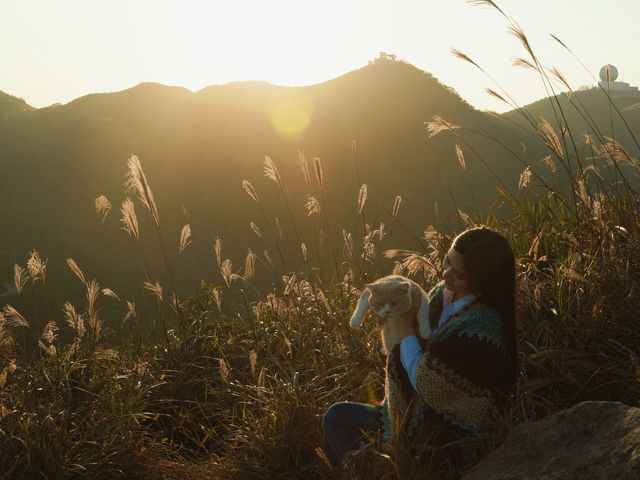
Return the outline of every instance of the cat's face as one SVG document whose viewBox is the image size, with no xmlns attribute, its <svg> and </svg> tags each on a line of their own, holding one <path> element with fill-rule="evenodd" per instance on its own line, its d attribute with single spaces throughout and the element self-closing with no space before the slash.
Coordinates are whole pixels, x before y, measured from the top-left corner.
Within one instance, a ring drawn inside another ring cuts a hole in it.
<svg viewBox="0 0 640 480">
<path fill-rule="evenodd" d="M 372 294 L 369 299 L 369 305 L 372 311 L 377 316 L 381 319 L 384 319 L 402 314 L 408 311 L 411 306 L 411 295 L 408 283 L 402 283 L 391 282 L 387 283 L 379 283 L 367 285 Z"/>
</svg>

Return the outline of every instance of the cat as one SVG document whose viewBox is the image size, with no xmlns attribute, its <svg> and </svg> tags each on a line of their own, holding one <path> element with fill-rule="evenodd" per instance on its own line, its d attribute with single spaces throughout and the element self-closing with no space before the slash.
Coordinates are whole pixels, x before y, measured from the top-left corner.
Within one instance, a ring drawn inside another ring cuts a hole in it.
<svg viewBox="0 0 640 480">
<path fill-rule="evenodd" d="M 394 346 L 402 341 L 395 327 L 398 319 L 406 314 L 416 314 L 419 335 L 424 339 L 430 338 L 431 330 L 429 319 L 429 303 L 425 291 L 413 280 L 397 275 L 390 275 L 381 278 L 366 286 L 362 293 L 355 310 L 350 320 L 350 326 L 354 328 L 360 327 L 369 308 L 379 318 L 382 324 L 381 334 L 382 340 L 382 353 L 388 356 Z M 418 310 L 412 308 L 419 297 L 421 301 Z"/>
</svg>

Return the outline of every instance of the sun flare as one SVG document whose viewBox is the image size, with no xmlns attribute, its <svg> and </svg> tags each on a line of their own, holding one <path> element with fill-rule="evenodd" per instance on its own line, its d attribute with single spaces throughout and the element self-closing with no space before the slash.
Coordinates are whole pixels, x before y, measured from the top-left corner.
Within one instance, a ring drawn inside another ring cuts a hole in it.
<svg viewBox="0 0 640 480">
<path fill-rule="evenodd" d="M 310 99 L 305 96 L 293 94 L 275 96 L 271 101 L 268 108 L 267 114 L 272 126 L 280 136 L 286 139 L 292 139 L 299 138 L 305 131 L 308 126 L 312 116 L 313 110 L 313 105 Z"/>
</svg>

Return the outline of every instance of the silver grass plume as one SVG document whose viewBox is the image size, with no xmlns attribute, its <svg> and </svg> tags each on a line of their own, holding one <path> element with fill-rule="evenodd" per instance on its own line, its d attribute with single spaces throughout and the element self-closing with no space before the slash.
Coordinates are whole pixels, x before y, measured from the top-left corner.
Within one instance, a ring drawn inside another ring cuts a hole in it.
<svg viewBox="0 0 640 480">
<path fill-rule="evenodd" d="M 490 88 L 486 88 L 486 90 L 485 90 L 488 94 L 501 101 L 505 103 L 510 104 L 505 98 L 494 90 Z"/>
<path fill-rule="evenodd" d="M 101 291 L 102 295 L 106 296 L 111 297 L 119 301 L 120 301 L 120 299 L 118 295 L 112 290 L 108 288 L 103 288 Z"/>
<path fill-rule="evenodd" d="M 67 301 L 63 307 L 63 313 L 66 320 L 67 324 L 77 332 L 77 338 L 83 338 L 85 331 L 84 320 L 81 315 L 76 312 L 75 307 L 71 303 Z"/>
<path fill-rule="evenodd" d="M 58 327 L 54 321 L 49 321 L 46 325 L 40 338 L 45 341 L 50 344 L 51 344 L 55 341 L 57 337 Z"/>
<path fill-rule="evenodd" d="M 453 48 L 449 51 L 451 51 L 452 55 L 475 66 L 477 68 L 481 70 L 483 69 L 478 65 L 478 64 L 465 54 L 462 52 L 454 48 Z"/>
<path fill-rule="evenodd" d="M 323 190 L 324 185 L 323 180 L 323 171 L 321 161 L 319 157 L 314 157 L 313 161 L 314 163 L 314 167 L 317 181 L 319 185 L 321 190 Z"/>
<path fill-rule="evenodd" d="M 102 214 L 102 222 L 104 223 L 105 220 L 112 207 L 109 201 L 106 196 L 102 195 L 95 199 L 94 203 L 95 205 L 96 213 Z"/>
<path fill-rule="evenodd" d="M 163 289 L 159 282 L 156 281 L 155 283 L 148 282 L 144 281 L 144 287 L 156 297 L 156 302 L 161 303 L 163 299 Z"/>
<path fill-rule="evenodd" d="M 140 241 L 140 235 L 138 222 L 134 204 L 132 200 L 126 197 L 122 204 L 121 211 L 122 217 L 120 221 L 123 225 L 123 229 L 138 241 Z"/>
<path fill-rule="evenodd" d="M 333 314 L 331 307 L 324 292 L 319 287 L 316 292 L 317 297 L 321 302 L 324 306 L 328 314 L 331 315 Z"/>
<path fill-rule="evenodd" d="M 559 139 L 553 128 L 545 118 L 541 117 L 540 118 L 541 121 L 538 124 L 538 131 L 545 143 L 551 150 L 555 154 L 557 158 L 563 158 L 563 152 L 561 144 Z"/>
<path fill-rule="evenodd" d="M 179 247 L 179 253 L 182 254 L 184 250 L 187 246 L 191 244 L 191 228 L 189 223 L 183 226 L 180 234 Z"/>
<path fill-rule="evenodd" d="M 217 306 L 219 312 L 221 312 L 221 303 L 222 299 L 221 298 L 221 294 L 220 290 L 216 289 L 215 288 L 212 292 L 212 296 L 213 296 Z"/>
<path fill-rule="evenodd" d="M 137 193 L 139 198 L 148 209 L 152 216 L 156 226 L 159 226 L 159 217 L 157 207 L 151 190 L 138 158 L 136 155 L 131 155 L 127 163 L 128 168 L 125 185 L 128 191 L 132 191 Z"/>
<path fill-rule="evenodd" d="M 100 293 L 100 288 L 98 282 L 93 278 L 86 286 L 87 290 L 86 291 L 86 295 L 88 303 L 88 311 L 92 313 L 95 311 L 95 303 Z"/>
<path fill-rule="evenodd" d="M 26 270 L 16 263 L 14 266 L 14 281 L 16 288 L 18 294 L 20 294 L 26 283 L 28 279 L 28 276 Z"/>
<path fill-rule="evenodd" d="M 232 270 L 232 263 L 230 259 L 225 259 L 222 263 L 220 268 L 222 277 L 228 287 L 230 287 L 233 280 L 235 279 Z"/>
<path fill-rule="evenodd" d="M 527 166 L 520 176 L 518 185 L 518 189 L 521 190 L 525 188 L 529 185 L 531 178 L 531 170 L 529 166 Z"/>
<path fill-rule="evenodd" d="M 254 277 L 255 271 L 256 255 L 249 248 L 245 261 L 245 268 L 244 277 L 247 281 Z"/>
<path fill-rule="evenodd" d="M 425 122 L 426 128 L 429 133 L 429 137 L 432 137 L 443 131 L 449 131 L 453 132 L 460 127 L 448 122 L 438 115 L 434 115 L 432 122 Z"/>
<path fill-rule="evenodd" d="M 555 164 L 552 159 L 550 155 L 548 155 L 541 159 L 541 162 L 545 165 L 555 174 L 557 170 Z"/>
<path fill-rule="evenodd" d="M 122 319 L 120 323 L 120 327 L 122 328 L 127 321 L 131 318 L 135 318 L 136 317 L 135 308 L 135 302 L 127 301 L 126 300 L 127 306 L 127 311 L 125 315 Z"/>
<path fill-rule="evenodd" d="M 473 225 L 473 221 L 471 219 L 469 215 L 462 211 L 463 210 L 458 209 L 458 214 L 462 220 L 467 226 L 471 226 Z"/>
<path fill-rule="evenodd" d="M 100 338 L 102 327 L 102 322 L 94 311 L 89 314 L 88 323 L 90 328 L 93 333 L 94 340 Z"/>
<path fill-rule="evenodd" d="M 35 283 L 38 279 L 45 283 L 46 277 L 46 268 L 48 260 L 42 260 L 39 255 L 37 251 L 34 250 L 30 252 L 30 256 L 27 262 L 27 268 L 32 283 Z"/>
<path fill-rule="evenodd" d="M 283 283 L 285 286 L 283 293 L 285 296 L 290 294 L 292 291 L 296 283 L 296 275 L 294 274 L 290 276 L 286 275 L 283 275 L 282 278 Z"/>
<path fill-rule="evenodd" d="M 222 239 L 218 236 L 217 235 L 215 242 L 215 247 L 214 247 L 218 266 L 221 266 L 221 257 L 222 243 Z"/>
<path fill-rule="evenodd" d="M 456 144 L 455 147 L 456 155 L 463 171 L 466 171 L 466 164 L 462 150 L 459 144 Z"/>
<path fill-rule="evenodd" d="M 258 196 L 256 191 L 255 190 L 255 189 L 249 181 L 245 180 L 242 181 L 242 186 L 245 191 L 254 201 L 259 202 Z"/>
<path fill-rule="evenodd" d="M 392 275 L 398 275 L 403 276 L 404 274 L 404 268 L 401 263 L 396 261 L 395 263 L 394 261 L 394 266 L 392 270 Z"/>
<path fill-rule="evenodd" d="M 399 194 L 395 198 L 392 210 L 392 217 L 396 219 L 402 199 L 402 198 Z"/>
<path fill-rule="evenodd" d="M 352 234 L 343 229 L 342 234 L 343 234 L 343 238 L 345 251 L 345 256 L 349 258 L 352 258 L 353 254 L 353 241 Z"/>
<path fill-rule="evenodd" d="M 318 201 L 314 196 L 308 194 L 307 199 L 305 206 L 307 211 L 307 215 L 310 216 L 315 214 L 319 214 L 321 211 L 320 203 Z"/>
<path fill-rule="evenodd" d="M 536 58 L 533 51 L 528 39 L 525 34 L 522 28 L 514 20 L 510 20 L 511 23 L 508 28 L 507 31 L 519 40 L 529 54 L 531 58 L 535 61 Z"/>
<path fill-rule="evenodd" d="M 260 230 L 257 225 L 253 222 L 250 222 L 250 227 L 255 234 L 260 238 L 262 238 L 262 234 Z"/>
<path fill-rule="evenodd" d="M 5 324 L 10 327 L 25 327 L 29 328 L 29 325 L 27 321 L 12 305 L 7 305 L 3 308 L 2 313 L 4 314 Z"/>
<path fill-rule="evenodd" d="M 53 357 L 57 355 L 57 350 L 55 346 L 56 345 L 50 345 L 48 346 L 45 344 L 40 340 L 38 342 L 39 347 L 43 349 L 46 354 L 51 357 Z"/>
<path fill-rule="evenodd" d="M 568 81 L 564 75 L 555 67 L 551 67 L 550 72 L 552 75 L 554 77 L 567 88 L 570 93 L 572 90 L 570 85 Z"/>
<path fill-rule="evenodd" d="M 516 67 L 520 67 L 537 71 L 539 69 L 529 61 L 520 57 L 516 57 L 512 59 L 512 65 Z"/>
<path fill-rule="evenodd" d="M 378 233 L 379 240 L 381 241 L 386 235 L 386 234 L 384 231 L 385 227 L 384 223 L 380 222 L 379 228 L 377 229 Z"/>
<path fill-rule="evenodd" d="M 264 175 L 268 178 L 274 181 L 277 185 L 282 186 L 282 182 L 280 174 L 275 164 L 269 156 L 265 156 L 264 165 Z"/>
<path fill-rule="evenodd" d="M 83 274 L 83 273 L 74 260 L 70 258 L 69 257 L 66 261 L 67 264 L 72 271 L 82 282 L 86 287 L 87 283 Z"/>
<path fill-rule="evenodd" d="M 362 184 L 359 191 L 358 195 L 358 199 L 357 208 L 358 214 L 361 214 L 367 199 L 367 186 L 366 184 Z"/>
<path fill-rule="evenodd" d="M 468 0 L 465 2 L 473 6 L 486 6 L 491 7 L 495 9 L 499 12 L 506 18 L 508 18 L 506 14 L 498 7 L 496 3 L 491 0 Z"/>
</svg>

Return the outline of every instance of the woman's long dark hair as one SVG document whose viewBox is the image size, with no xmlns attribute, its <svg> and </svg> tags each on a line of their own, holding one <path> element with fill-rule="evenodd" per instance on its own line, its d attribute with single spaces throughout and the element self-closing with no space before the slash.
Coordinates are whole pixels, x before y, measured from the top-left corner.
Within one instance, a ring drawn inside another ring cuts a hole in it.
<svg viewBox="0 0 640 480">
<path fill-rule="evenodd" d="M 513 368 L 512 374 L 514 384 L 519 371 L 518 358 L 516 296 L 515 263 L 514 254 L 508 241 L 500 234 L 485 227 L 477 227 L 465 231 L 454 239 L 453 248 L 463 255 L 465 269 L 471 278 L 472 287 L 481 302 L 496 309 L 501 316 L 505 347 Z"/>
</svg>

